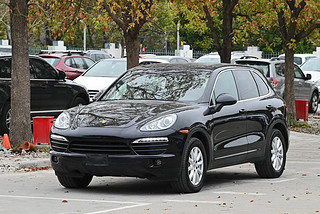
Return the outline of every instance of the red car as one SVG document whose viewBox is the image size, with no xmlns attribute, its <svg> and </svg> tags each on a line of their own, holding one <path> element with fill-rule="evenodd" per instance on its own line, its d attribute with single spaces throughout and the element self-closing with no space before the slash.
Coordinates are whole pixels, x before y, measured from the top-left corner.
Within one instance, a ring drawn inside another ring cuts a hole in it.
<svg viewBox="0 0 320 214">
<path fill-rule="evenodd" d="M 73 80 L 74 79 L 79 76 L 92 65 L 95 63 L 94 60 L 89 57 L 84 56 L 80 53 L 64 52 L 50 52 L 52 53 L 41 54 L 37 55 L 43 58 L 58 70 L 60 71 L 64 71 L 66 73 L 67 79 Z"/>
</svg>

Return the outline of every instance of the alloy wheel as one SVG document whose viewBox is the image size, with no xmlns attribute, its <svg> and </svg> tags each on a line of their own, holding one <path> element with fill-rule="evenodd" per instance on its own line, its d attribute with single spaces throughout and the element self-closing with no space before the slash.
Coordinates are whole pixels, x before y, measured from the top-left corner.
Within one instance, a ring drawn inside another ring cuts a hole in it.
<svg viewBox="0 0 320 214">
<path fill-rule="evenodd" d="M 279 171 L 281 168 L 283 164 L 284 158 L 284 150 L 283 145 L 281 139 L 277 136 L 272 140 L 271 157 L 271 161 L 273 168 L 277 171 Z"/>
<path fill-rule="evenodd" d="M 201 182 L 204 171 L 204 162 L 203 155 L 200 149 L 201 148 L 195 147 L 190 151 L 188 163 L 188 171 L 189 179 L 192 184 L 196 186 L 197 185 Z"/>
</svg>

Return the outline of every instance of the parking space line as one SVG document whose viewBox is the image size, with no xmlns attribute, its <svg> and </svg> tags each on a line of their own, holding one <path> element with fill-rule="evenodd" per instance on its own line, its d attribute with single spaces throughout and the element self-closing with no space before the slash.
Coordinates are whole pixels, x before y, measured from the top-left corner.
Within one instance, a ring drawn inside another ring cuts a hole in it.
<svg viewBox="0 0 320 214">
<path fill-rule="evenodd" d="M 248 195 L 253 196 L 251 195 L 259 196 L 267 195 L 264 193 L 257 193 L 241 192 L 235 192 L 227 191 L 224 191 L 220 192 L 212 192 L 215 194 L 225 194 L 240 195 Z"/>
<path fill-rule="evenodd" d="M 164 200 L 167 202 L 171 202 L 186 203 L 200 203 L 215 204 L 220 204 L 223 202 L 219 201 L 204 201 L 188 200 Z"/>
<path fill-rule="evenodd" d="M 118 210 L 122 210 L 137 207 L 150 205 L 150 203 L 131 202 L 119 201 L 110 201 L 102 200 L 84 199 L 80 199 L 64 198 L 46 197 L 28 196 L 23 196 L 15 195 L 17 196 L 11 195 L 0 195 L 0 197 L 7 198 L 13 198 L 32 199 L 53 200 L 63 200 L 81 202 L 87 202 L 106 203 L 123 204 L 127 204 L 128 206 L 121 207 L 117 208 L 109 209 L 101 211 L 91 212 L 86 214 L 94 214 L 105 213 L 114 211 Z"/>
<path fill-rule="evenodd" d="M 251 182 L 260 183 L 281 183 L 288 182 L 298 179 L 296 178 L 293 178 L 291 179 L 274 180 L 269 180 L 271 179 L 263 180 L 259 180 L 253 181 Z"/>
</svg>

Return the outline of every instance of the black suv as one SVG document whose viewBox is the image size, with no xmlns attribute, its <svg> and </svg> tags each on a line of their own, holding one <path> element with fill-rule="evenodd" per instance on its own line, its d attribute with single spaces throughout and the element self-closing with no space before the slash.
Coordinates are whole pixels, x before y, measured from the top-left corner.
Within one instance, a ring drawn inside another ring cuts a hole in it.
<svg viewBox="0 0 320 214">
<path fill-rule="evenodd" d="M 71 107 L 81 104 L 87 104 L 89 101 L 88 91 L 83 87 L 71 81 L 65 79 L 66 74 L 62 71 L 58 72 L 49 64 L 44 60 L 39 57 L 34 56 L 30 56 L 30 69 L 31 101 L 31 116 L 57 116 L 63 111 Z M 10 103 L 11 81 L 11 56 L 2 56 L 0 59 L 0 134 L 8 133 L 10 121 Z"/>
<path fill-rule="evenodd" d="M 197 192 L 203 187 L 207 170 L 248 162 L 254 163 L 259 176 L 266 178 L 278 178 L 285 170 L 286 154 L 289 147 L 289 140 L 286 119 L 286 108 L 283 99 L 278 96 L 263 75 L 257 69 L 238 65 L 189 63 L 182 64 L 160 63 L 146 66 L 138 66 L 127 71 L 121 78 L 116 81 L 94 102 L 86 106 L 79 106 L 68 110 L 59 115 L 51 131 L 51 164 L 60 183 L 67 188 L 75 188 L 86 187 L 90 183 L 93 176 L 128 176 L 171 181 L 173 188 L 179 192 Z"/>
</svg>

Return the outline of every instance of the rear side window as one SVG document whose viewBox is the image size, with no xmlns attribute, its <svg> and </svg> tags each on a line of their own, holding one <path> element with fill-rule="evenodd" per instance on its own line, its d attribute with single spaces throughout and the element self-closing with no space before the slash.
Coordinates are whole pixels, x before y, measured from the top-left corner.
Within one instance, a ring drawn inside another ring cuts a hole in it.
<svg viewBox="0 0 320 214">
<path fill-rule="evenodd" d="M 251 71 L 244 70 L 234 71 L 236 78 L 238 87 L 240 98 L 240 100 L 243 100 L 252 98 L 259 97 L 259 94 L 256 82 L 254 81 L 253 77 L 250 72 Z"/>
<path fill-rule="evenodd" d="M 49 64 L 41 60 L 34 59 L 30 59 L 30 60 L 31 78 L 44 79 L 56 79 L 58 78 L 57 73 Z"/>
<path fill-rule="evenodd" d="M 268 87 L 266 82 L 262 79 L 262 77 L 255 72 L 251 72 L 254 79 L 258 87 L 259 92 L 260 96 L 263 96 L 268 94 L 269 92 L 269 87 Z"/>
<path fill-rule="evenodd" d="M 1 59 L 0 62 L 0 78 L 11 78 L 11 60 L 9 59 Z"/>
<path fill-rule="evenodd" d="M 275 64 L 275 68 L 277 75 L 284 77 L 285 75 L 285 64 L 283 63 L 281 64 Z"/>
</svg>

